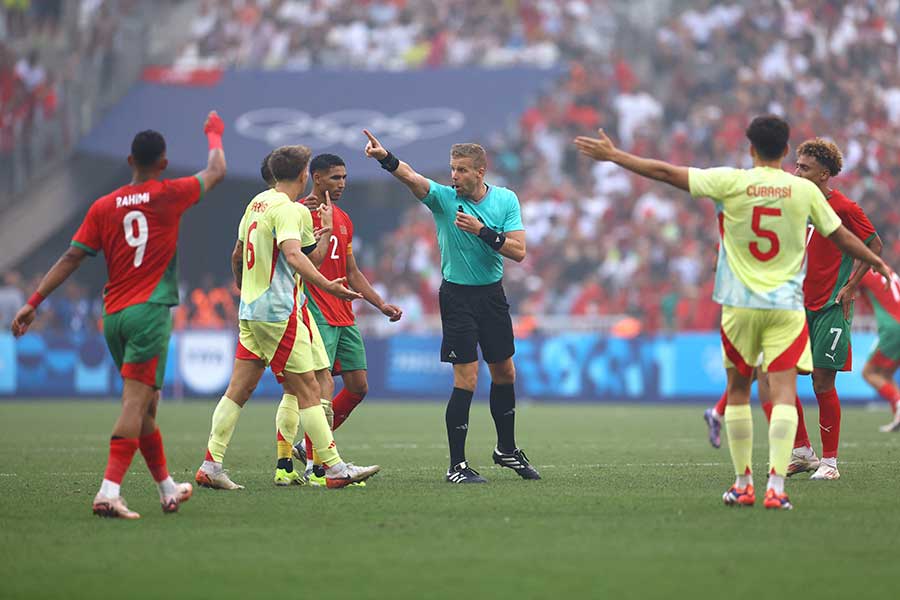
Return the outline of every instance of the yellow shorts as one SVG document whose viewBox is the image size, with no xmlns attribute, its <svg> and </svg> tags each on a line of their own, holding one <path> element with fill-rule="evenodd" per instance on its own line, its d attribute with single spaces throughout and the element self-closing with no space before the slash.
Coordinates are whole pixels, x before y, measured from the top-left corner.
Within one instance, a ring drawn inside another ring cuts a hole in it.
<svg viewBox="0 0 900 600">
<path fill-rule="evenodd" d="M 240 320 L 239 327 L 239 338 L 235 357 L 244 360 L 262 360 L 269 366 L 280 382 L 284 372 L 303 373 L 331 368 L 322 338 L 315 323 L 304 304 L 299 310 L 292 313 L 287 321 L 271 322 Z"/>
<path fill-rule="evenodd" d="M 762 366 L 764 371 L 783 371 L 795 368 L 803 374 L 812 371 L 812 356 L 805 312 L 801 310 L 767 310 L 722 306 L 721 333 L 723 352 L 723 361 L 726 368 L 735 368 L 746 377 L 750 377 L 758 356 L 762 353 Z"/>
</svg>

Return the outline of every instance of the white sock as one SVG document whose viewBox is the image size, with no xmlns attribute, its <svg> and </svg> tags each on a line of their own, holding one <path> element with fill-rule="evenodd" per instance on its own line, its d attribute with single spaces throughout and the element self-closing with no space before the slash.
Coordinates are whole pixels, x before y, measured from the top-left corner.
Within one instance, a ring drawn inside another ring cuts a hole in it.
<svg viewBox="0 0 900 600">
<path fill-rule="evenodd" d="M 767 488 L 773 490 L 778 494 L 784 493 L 784 483 L 785 479 L 784 476 L 774 475 L 776 474 L 770 474 L 769 476 Z"/>
<path fill-rule="evenodd" d="M 209 473 L 215 474 L 219 473 L 222 469 L 222 464 L 214 461 L 210 461 L 204 460 L 201 469 Z"/>
<path fill-rule="evenodd" d="M 310 470 L 313 468 L 314 464 L 312 457 L 308 457 L 306 464 L 306 470 Z"/>
<path fill-rule="evenodd" d="M 169 476 L 164 480 L 157 483 L 158 488 L 161 499 L 167 496 L 173 496 L 176 492 L 176 488 L 175 483 L 171 476 Z"/>
<path fill-rule="evenodd" d="M 753 485 L 753 480 L 752 475 L 737 475 L 735 485 L 739 489 L 745 489 L 749 485 Z"/>
<path fill-rule="evenodd" d="M 722 421 L 723 417 L 723 415 L 718 412 L 714 407 L 711 411 L 712 416 L 718 421 Z"/>
<path fill-rule="evenodd" d="M 837 468 L 837 461 L 836 457 L 831 457 L 833 458 L 822 458 L 820 462 L 829 466 L 833 468 Z"/>
<path fill-rule="evenodd" d="M 345 462 L 341 461 L 341 462 L 335 465 L 331 466 L 326 469 L 326 477 L 331 478 L 335 478 L 344 477 L 346 473 L 347 466 Z"/>
<path fill-rule="evenodd" d="M 810 446 L 803 446 L 805 447 L 794 448 L 792 452 L 796 455 L 802 457 L 807 458 L 811 457 L 814 453 Z"/>
<path fill-rule="evenodd" d="M 114 498 L 120 496 L 120 483 L 115 483 L 107 479 L 103 479 L 100 490 L 100 494 L 106 497 L 110 498 Z"/>
</svg>

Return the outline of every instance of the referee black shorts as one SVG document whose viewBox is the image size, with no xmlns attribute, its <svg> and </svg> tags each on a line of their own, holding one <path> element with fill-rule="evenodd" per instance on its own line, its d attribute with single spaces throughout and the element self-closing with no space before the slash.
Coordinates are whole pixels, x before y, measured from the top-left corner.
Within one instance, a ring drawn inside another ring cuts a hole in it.
<svg viewBox="0 0 900 600">
<path fill-rule="evenodd" d="M 478 360 L 477 346 L 481 347 L 482 356 L 487 363 L 491 364 L 503 361 L 514 355 L 515 351 L 512 323 L 505 294 L 500 281 L 484 286 L 461 285 L 443 281 L 439 291 L 439 301 L 443 335 L 441 351 L 441 361 L 456 364 L 472 363 Z"/>
</svg>

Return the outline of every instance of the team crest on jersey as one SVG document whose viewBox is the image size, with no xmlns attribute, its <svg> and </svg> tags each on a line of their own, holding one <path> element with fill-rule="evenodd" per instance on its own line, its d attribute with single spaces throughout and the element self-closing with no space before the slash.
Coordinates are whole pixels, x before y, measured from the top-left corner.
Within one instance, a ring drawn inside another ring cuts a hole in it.
<svg viewBox="0 0 900 600">
<path fill-rule="evenodd" d="M 341 234 L 346 235 L 348 234 L 348 231 L 346 226 L 342 225 L 341 224 L 340 229 Z"/>
</svg>

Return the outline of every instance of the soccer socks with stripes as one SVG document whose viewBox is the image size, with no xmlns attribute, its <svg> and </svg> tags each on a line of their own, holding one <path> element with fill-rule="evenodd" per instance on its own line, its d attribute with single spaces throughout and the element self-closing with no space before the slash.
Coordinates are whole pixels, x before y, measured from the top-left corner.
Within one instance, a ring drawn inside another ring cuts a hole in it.
<svg viewBox="0 0 900 600">
<path fill-rule="evenodd" d="M 152 433 L 139 438 L 139 448 L 149 469 L 154 480 L 157 484 L 160 496 L 162 498 L 175 494 L 175 484 L 168 471 L 164 449 L 160 431 L 158 428 Z"/>
<path fill-rule="evenodd" d="M 212 425 L 207 448 L 206 461 L 219 463 L 223 462 L 225 453 L 234 431 L 242 408 L 226 396 L 222 396 L 215 409 L 212 418 Z"/>
<path fill-rule="evenodd" d="M 334 416 L 333 430 L 337 430 L 346 420 L 354 409 L 361 403 L 365 396 L 364 394 L 357 394 L 350 392 L 344 387 L 333 400 L 332 404 Z"/>
<path fill-rule="evenodd" d="M 892 414 L 896 414 L 897 409 L 900 402 L 900 391 L 892 382 L 888 382 L 877 390 L 880 396 L 890 403 Z"/>
<path fill-rule="evenodd" d="M 804 412 L 798 395 L 795 398 L 795 406 L 798 421 L 795 439 L 793 445 L 794 448 L 810 448 L 811 444 L 805 424 Z"/>
<path fill-rule="evenodd" d="M 498 384 L 492 383 L 490 390 L 490 408 L 497 433 L 497 449 L 503 453 L 511 453 L 516 450 L 515 433 L 515 393 L 514 384 Z"/>
<path fill-rule="evenodd" d="M 769 459 L 770 473 L 783 478 L 786 474 L 791 458 L 793 442 L 798 424 L 799 415 L 796 406 L 786 405 L 774 405 L 769 426 Z M 776 487 L 776 491 L 781 492 Z"/>
<path fill-rule="evenodd" d="M 323 406 L 319 405 L 298 410 L 303 427 L 312 443 L 314 449 L 325 467 L 335 466 L 342 462 L 332 436 Z"/>
<path fill-rule="evenodd" d="M 465 447 L 468 427 L 469 411 L 474 392 L 454 387 L 451 394 L 445 413 L 445 420 L 449 446 L 451 467 L 465 461 Z"/>
<path fill-rule="evenodd" d="M 110 441 L 108 461 L 100 491 L 101 494 L 107 497 L 116 497 L 120 495 L 120 486 L 135 454 L 139 447 L 139 438 L 129 438 L 113 437 Z"/>
<path fill-rule="evenodd" d="M 836 458 L 838 452 L 841 418 L 841 410 L 839 398 L 836 389 L 832 389 L 826 392 L 816 394 L 819 406 L 819 424 L 822 443 L 822 458 Z"/>
<path fill-rule="evenodd" d="M 300 422 L 300 414 L 296 395 L 284 394 L 278 406 L 275 419 L 278 468 L 293 472 L 292 455 L 292 443 L 297 433 Z"/>
<path fill-rule="evenodd" d="M 749 404 L 743 405 L 730 405 L 726 406 L 724 417 L 729 447 L 737 479 L 736 485 L 741 488 L 752 482 L 750 478 L 752 474 L 753 423 L 751 410 Z"/>
</svg>

